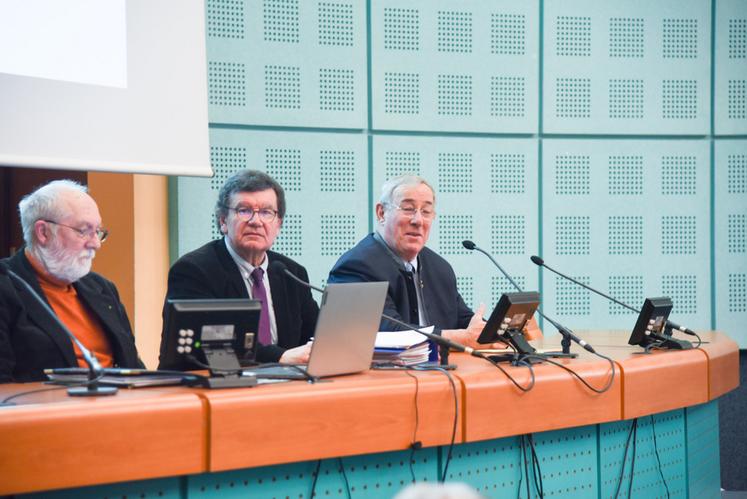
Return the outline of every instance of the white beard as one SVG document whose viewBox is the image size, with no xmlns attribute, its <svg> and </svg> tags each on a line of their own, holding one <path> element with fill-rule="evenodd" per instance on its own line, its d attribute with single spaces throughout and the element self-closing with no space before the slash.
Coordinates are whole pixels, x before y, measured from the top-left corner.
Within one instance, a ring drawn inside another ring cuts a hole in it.
<svg viewBox="0 0 747 499">
<path fill-rule="evenodd" d="M 38 246 L 34 249 L 35 256 L 40 260 L 48 272 L 54 277 L 69 284 L 75 282 L 89 273 L 92 265 L 92 261 L 95 256 L 95 250 L 91 249 L 84 249 L 76 253 L 76 252 L 60 247 L 56 240 L 52 242 L 49 248 L 45 248 Z"/>
</svg>

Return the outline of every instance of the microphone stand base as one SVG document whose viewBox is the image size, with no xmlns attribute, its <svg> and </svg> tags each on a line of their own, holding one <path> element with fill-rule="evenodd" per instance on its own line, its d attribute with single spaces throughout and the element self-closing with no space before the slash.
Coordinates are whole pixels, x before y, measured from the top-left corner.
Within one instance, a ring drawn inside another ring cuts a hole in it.
<svg viewBox="0 0 747 499">
<path fill-rule="evenodd" d="M 557 352 L 544 352 L 540 354 L 541 356 L 553 358 L 577 358 L 578 354 L 577 353 L 567 352 L 559 352 L 555 351 Z"/>
</svg>

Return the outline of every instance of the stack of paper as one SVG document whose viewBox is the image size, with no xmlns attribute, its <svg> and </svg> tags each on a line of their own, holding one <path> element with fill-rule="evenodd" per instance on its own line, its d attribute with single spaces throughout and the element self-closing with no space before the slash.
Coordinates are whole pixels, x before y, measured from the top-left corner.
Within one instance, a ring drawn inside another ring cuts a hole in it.
<svg viewBox="0 0 747 499">
<path fill-rule="evenodd" d="M 386 363 L 407 366 L 427 362 L 429 357 L 430 346 L 426 337 L 413 330 L 407 330 L 403 331 L 378 332 L 376 340 L 373 361 L 379 363 Z M 423 329 L 432 333 L 433 327 Z"/>
</svg>

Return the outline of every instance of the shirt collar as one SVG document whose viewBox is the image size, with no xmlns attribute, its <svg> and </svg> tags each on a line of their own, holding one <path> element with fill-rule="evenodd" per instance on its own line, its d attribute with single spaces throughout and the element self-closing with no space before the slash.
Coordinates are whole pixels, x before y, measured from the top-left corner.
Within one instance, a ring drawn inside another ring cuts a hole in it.
<svg viewBox="0 0 747 499">
<path fill-rule="evenodd" d="M 227 238 L 224 237 L 224 242 L 228 251 L 230 255 L 234 261 L 238 266 L 244 278 L 247 279 L 252 275 L 252 273 L 256 267 L 252 265 L 236 253 L 234 249 L 231 246 Z M 268 264 L 268 259 L 265 253 L 265 257 L 259 267 L 263 269 L 265 275 L 267 274 Z"/>
</svg>

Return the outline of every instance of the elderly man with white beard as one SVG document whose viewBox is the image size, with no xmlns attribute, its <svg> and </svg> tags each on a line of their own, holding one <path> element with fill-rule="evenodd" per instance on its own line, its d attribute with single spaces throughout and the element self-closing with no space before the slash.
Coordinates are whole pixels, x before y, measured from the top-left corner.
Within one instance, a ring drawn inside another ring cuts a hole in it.
<svg viewBox="0 0 747 499">
<path fill-rule="evenodd" d="M 25 247 L 10 258 L 0 261 L 0 265 L 13 271 L 28 283 L 83 345 L 96 355 L 102 367 L 142 368 L 143 364 L 138 357 L 129 321 L 114 283 L 91 271 L 92 260 L 109 233 L 101 225 L 101 217 L 95 201 L 88 195 L 84 186 L 70 180 L 57 180 L 44 185 L 22 199 L 19 208 Z M 0 271 L 0 383 L 45 380 L 44 368 L 86 367 L 82 354 L 52 317 L 21 283 L 13 281 L 5 272 Z"/>
</svg>

